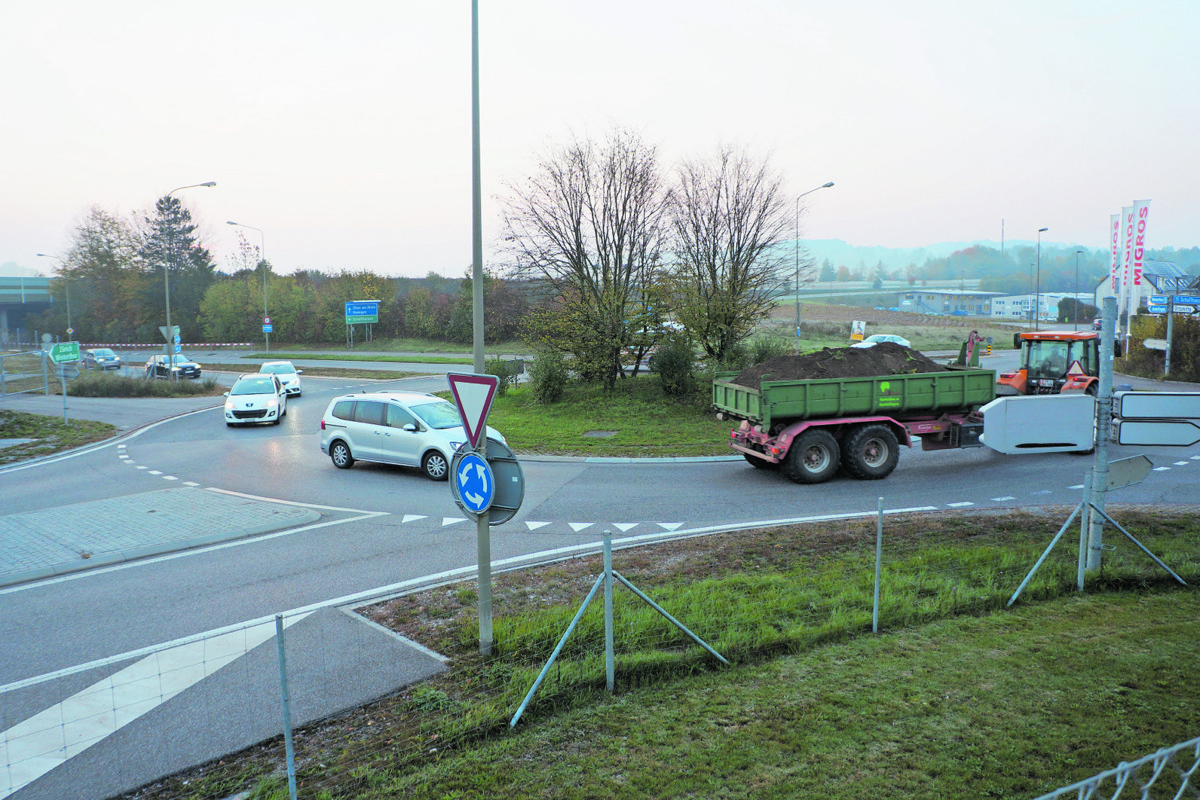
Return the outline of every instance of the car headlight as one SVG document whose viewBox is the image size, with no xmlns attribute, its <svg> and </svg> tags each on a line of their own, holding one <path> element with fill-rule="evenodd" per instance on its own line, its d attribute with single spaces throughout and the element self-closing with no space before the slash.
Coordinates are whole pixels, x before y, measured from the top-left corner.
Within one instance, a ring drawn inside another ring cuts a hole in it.
<svg viewBox="0 0 1200 800">
<path fill-rule="evenodd" d="M 450 444 L 452 451 L 456 451 L 463 447 L 467 443 L 463 442 L 459 442 L 451 441 Z"/>
</svg>

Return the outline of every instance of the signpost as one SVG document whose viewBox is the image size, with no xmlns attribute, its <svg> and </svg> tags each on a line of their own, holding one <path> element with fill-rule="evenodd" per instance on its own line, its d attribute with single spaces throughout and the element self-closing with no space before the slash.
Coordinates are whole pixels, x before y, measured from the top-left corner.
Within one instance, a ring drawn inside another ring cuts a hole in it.
<svg viewBox="0 0 1200 800">
<path fill-rule="evenodd" d="M 353 324 L 364 324 L 368 325 L 378 323 L 378 300 L 370 300 L 368 301 L 351 301 L 345 303 L 345 323 L 347 327 L 347 336 L 348 346 L 353 347 Z M 370 340 L 370 329 L 368 329 L 365 340 Z"/>
<path fill-rule="evenodd" d="M 1106 488 L 1110 491 L 1141 483 L 1154 465 L 1144 454 L 1109 462 L 1108 483 Z"/>
<path fill-rule="evenodd" d="M 1119 419 L 1118 444 L 1154 446 L 1189 446 L 1200 442 L 1200 392 L 1121 392 L 1116 394 L 1116 415 Z"/>
<path fill-rule="evenodd" d="M 63 413 L 64 422 L 68 422 L 66 380 L 77 378 L 79 374 L 78 368 L 73 365 L 80 360 L 80 347 L 77 341 L 56 343 L 52 345 L 49 354 L 50 358 L 56 366 L 55 371 L 56 376 L 62 381 Z"/>
</svg>

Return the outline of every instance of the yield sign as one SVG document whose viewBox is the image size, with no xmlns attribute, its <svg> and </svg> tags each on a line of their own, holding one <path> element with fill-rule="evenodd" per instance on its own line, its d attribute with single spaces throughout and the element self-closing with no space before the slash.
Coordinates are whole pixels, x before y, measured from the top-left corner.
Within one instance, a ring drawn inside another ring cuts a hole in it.
<svg viewBox="0 0 1200 800">
<path fill-rule="evenodd" d="M 492 375 L 448 373 L 447 378 L 472 449 L 477 449 L 486 428 L 486 420 L 499 383 L 499 377 Z"/>
</svg>

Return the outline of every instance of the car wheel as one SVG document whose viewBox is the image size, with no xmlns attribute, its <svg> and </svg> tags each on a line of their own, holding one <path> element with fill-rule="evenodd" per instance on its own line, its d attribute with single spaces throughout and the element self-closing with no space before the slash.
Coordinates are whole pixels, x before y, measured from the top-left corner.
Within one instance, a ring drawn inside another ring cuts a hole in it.
<svg viewBox="0 0 1200 800">
<path fill-rule="evenodd" d="M 449 465 L 446 459 L 440 452 L 435 450 L 426 454 L 422 461 L 422 469 L 426 475 L 432 480 L 437 481 L 446 480 L 448 476 Z"/>
<path fill-rule="evenodd" d="M 348 469 L 353 465 L 354 459 L 348 446 L 343 441 L 334 441 L 330 447 L 330 456 L 333 463 L 338 469 Z"/>
</svg>

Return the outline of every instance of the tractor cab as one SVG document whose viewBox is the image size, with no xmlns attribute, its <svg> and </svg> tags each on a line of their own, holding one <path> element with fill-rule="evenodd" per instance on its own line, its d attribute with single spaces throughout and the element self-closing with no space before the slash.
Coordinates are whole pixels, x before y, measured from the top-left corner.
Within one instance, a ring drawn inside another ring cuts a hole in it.
<svg viewBox="0 0 1200 800">
<path fill-rule="evenodd" d="M 1093 332 L 1063 332 L 1041 331 L 1014 335 L 1014 346 L 1021 350 L 1018 372 L 1001 373 L 997 382 L 997 395 L 1013 395 L 1052 394 L 1085 392 L 1094 396 L 1098 389 L 1099 357 L 1099 336 Z"/>
</svg>

